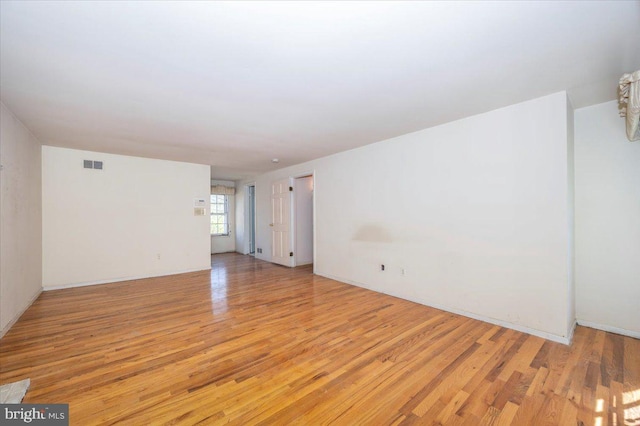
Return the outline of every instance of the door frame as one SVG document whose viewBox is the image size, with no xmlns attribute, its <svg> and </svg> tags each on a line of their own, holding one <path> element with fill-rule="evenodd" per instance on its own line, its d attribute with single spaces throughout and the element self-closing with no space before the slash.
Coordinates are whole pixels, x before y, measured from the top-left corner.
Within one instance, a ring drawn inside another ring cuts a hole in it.
<svg viewBox="0 0 640 426">
<path fill-rule="evenodd" d="M 256 210 L 256 186 L 254 182 L 250 184 L 246 185 L 247 191 L 247 204 L 249 212 L 248 218 L 248 227 L 249 245 L 248 250 L 249 254 L 255 256 L 256 244 L 256 228 L 257 224 L 256 217 L 257 217 Z M 251 249 L 253 245 L 253 252 Z M 251 196 L 253 192 L 253 197 Z M 252 187 L 253 191 L 251 191 Z"/>
<path fill-rule="evenodd" d="M 251 227 L 251 216 L 249 212 L 250 200 L 249 187 L 254 187 L 254 211 L 253 224 L 254 234 L 253 236 L 254 250 L 257 246 L 257 242 L 255 241 L 257 232 L 257 225 L 258 207 L 256 201 L 257 196 L 256 191 L 257 187 L 256 182 L 251 182 L 244 184 L 244 216 L 243 220 L 244 232 L 242 244 L 242 254 L 249 254 L 255 257 L 256 253 L 250 253 L 250 241 L 251 237 L 250 233 Z"/>
<path fill-rule="evenodd" d="M 317 241 L 316 234 L 316 190 L 317 188 L 315 174 L 315 170 L 308 171 L 296 174 L 290 177 L 295 186 L 295 180 L 306 177 L 311 177 L 313 182 L 312 205 L 313 218 L 312 219 L 312 237 L 313 259 L 313 273 L 316 273 L 316 258 L 317 252 L 316 247 Z M 291 209 L 291 222 L 292 248 L 294 252 L 293 267 L 297 266 L 295 253 L 297 249 L 296 245 L 296 230 L 297 212 L 295 208 L 295 201 L 296 193 L 294 191 Z"/>
</svg>

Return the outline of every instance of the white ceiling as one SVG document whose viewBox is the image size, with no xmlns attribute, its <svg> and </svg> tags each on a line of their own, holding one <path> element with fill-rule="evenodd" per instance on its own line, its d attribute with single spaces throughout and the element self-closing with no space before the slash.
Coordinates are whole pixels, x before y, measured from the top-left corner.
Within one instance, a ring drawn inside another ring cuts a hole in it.
<svg viewBox="0 0 640 426">
<path fill-rule="evenodd" d="M 111 2 L 1 1 L 0 6 L 0 93 L 2 100 L 44 144 L 115 153 L 210 164 L 215 178 L 235 179 L 338 152 L 566 89 L 576 108 L 615 99 L 619 75 L 640 68 L 640 2 L 192 2 Z M 280 157 L 280 164 L 271 164 L 272 157 Z"/>
</svg>

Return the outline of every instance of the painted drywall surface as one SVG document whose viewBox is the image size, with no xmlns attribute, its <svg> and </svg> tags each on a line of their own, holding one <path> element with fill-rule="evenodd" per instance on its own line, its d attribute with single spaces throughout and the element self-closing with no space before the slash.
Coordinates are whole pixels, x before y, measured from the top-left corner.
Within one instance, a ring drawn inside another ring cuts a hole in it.
<svg viewBox="0 0 640 426">
<path fill-rule="evenodd" d="M 640 142 L 629 142 L 625 135 L 624 119 L 619 118 L 616 101 L 575 110 L 576 250 L 576 306 L 578 322 L 598 327 L 620 331 L 640 338 Z"/>
<path fill-rule="evenodd" d="M 567 135 L 567 101 L 565 92 L 555 94 L 266 174 L 256 178 L 257 220 L 257 247 L 264 251 L 256 257 L 267 260 L 271 257 L 268 213 L 270 183 L 282 177 L 314 172 L 316 253 L 314 269 L 316 273 L 422 303 L 496 320 L 563 340 L 570 333 L 568 251 L 569 229 Z M 385 272 L 380 271 L 380 264 L 385 264 Z"/>
<path fill-rule="evenodd" d="M 1 182 L 0 207 L 1 218 L 0 223 L 0 336 L 12 325 L 42 290 L 42 248 L 41 243 L 42 231 L 41 176 L 41 146 L 39 142 L 5 106 L 0 102 L 0 153 L 2 168 L 0 175 Z"/>
<path fill-rule="evenodd" d="M 43 287 L 47 288 L 163 275 L 210 268 L 210 218 L 209 214 L 210 166 L 149 159 L 43 146 L 43 170 L 42 189 L 43 211 Z M 83 159 L 104 161 L 104 170 L 83 169 Z M 205 199 L 206 215 L 194 216 L 194 203 L 197 198 Z"/>
<path fill-rule="evenodd" d="M 575 298 L 575 135 L 574 110 L 571 101 L 567 95 L 567 189 L 567 204 L 568 236 L 567 245 L 568 295 L 567 300 L 568 304 L 567 317 L 567 322 L 570 328 L 570 338 L 572 336 L 576 321 Z"/>
<path fill-rule="evenodd" d="M 295 262 L 297 266 L 310 264 L 313 263 L 313 177 L 309 176 L 294 179 L 294 190 L 293 195 L 295 202 L 295 218 L 294 222 L 295 230 L 295 234 L 294 252 Z"/>
</svg>

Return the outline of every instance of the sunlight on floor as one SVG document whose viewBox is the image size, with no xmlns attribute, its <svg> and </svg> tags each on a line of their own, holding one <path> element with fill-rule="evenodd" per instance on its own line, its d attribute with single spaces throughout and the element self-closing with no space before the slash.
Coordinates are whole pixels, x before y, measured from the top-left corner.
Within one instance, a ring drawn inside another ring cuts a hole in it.
<svg viewBox="0 0 640 426">
<path fill-rule="evenodd" d="M 607 410 L 604 398 L 597 398 L 594 408 L 594 412 L 598 415 L 594 419 L 594 426 L 602 426 L 605 424 L 609 424 L 613 426 L 640 426 L 640 388 L 632 391 L 623 392 L 620 398 L 614 394 L 611 399 L 611 407 Z M 619 422 L 617 406 L 622 401 L 622 406 L 624 418 L 622 423 Z M 610 419 L 610 423 L 606 422 L 607 416 L 605 411 L 609 411 Z"/>
<path fill-rule="evenodd" d="M 635 402 L 640 402 L 640 388 L 633 391 L 624 392 L 622 395 L 623 403 L 624 405 L 631 404 Z"/>
<path fill-rule="evenodd" d="M 228 283 L 227 270 L 224 268 L 212 268 L 210 281 L 211 285 L 210 295 L 212 304 L 212 311 L 219 313 L 227 311 L 227 291 Z"/>
<path fill-rule="evenodd" d="M 640 388 L 634 390 L 622 393 L 622 399 L 624 410 L 624 417 L 625 425 L 634 426 L 640 426 Z"/>
</svg>

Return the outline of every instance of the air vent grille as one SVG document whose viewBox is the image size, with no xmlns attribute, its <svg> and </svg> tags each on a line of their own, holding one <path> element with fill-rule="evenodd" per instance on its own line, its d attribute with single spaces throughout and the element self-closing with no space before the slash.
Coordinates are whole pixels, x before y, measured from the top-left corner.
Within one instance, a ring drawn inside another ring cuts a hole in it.
<svg viewBox="0 0 640 426">
<path fill-rule="evenodd" d="M 83 161 L 83 167 L 86 169 L 90 169 L 103 170 L 103 163 L 102 161 L 84 160 Z"/>
</svg>

